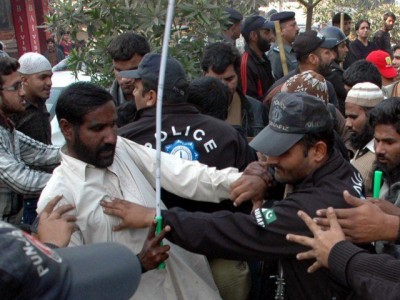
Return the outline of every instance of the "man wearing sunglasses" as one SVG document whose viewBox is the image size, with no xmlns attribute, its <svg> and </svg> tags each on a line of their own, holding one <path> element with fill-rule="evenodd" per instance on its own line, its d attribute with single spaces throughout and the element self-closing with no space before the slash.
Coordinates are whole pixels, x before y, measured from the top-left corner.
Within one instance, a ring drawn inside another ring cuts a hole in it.
<svg viewBox="0 0 400 300">
<path fill-rule="evenodd" d="M 58 164 L 60 158 L 59 147 L 46 145 L 30 138 L 14 128 L 14 123 L 8 118 L 13 114 L 25 112 L 25 91 L 23 90 L 20 76 L 17 71 L 20 66 L 17 60 L 8 57 L 0 58 L 0 170 L 0 219 L 15 224 L 19 223 L 18 214 L 22 206 L 22 196 L 37 196 L 45 186 L 51 175 L 47 173 L 33 169 L 31 167 L 49 167 Z"/>
</svg>

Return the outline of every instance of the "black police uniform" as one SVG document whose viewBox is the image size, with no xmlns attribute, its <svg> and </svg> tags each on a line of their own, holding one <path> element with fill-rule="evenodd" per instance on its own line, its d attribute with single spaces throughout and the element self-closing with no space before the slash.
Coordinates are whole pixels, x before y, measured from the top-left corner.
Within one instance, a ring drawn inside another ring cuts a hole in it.
<svg viewBox="0 0 400 300">
<path fill-rule="evenodd" d="M 358 196 L 362 195 L 363 189 L 362 177 L 352 165 L 343 159 L 341 155 L 335 150 L 324 165 L 308 176 L 302 181 L 293 186 L 293 192 L 287 195 L 285 199 L 276 202 L 271 209 L 258 209 L 250 215 L 227 212 L 217 212 L 212 214 L 198 213 L 189 213 L 179 209 L 174 209 L 162 212 L 164 225 L 170 225 L 173 229 L 166 237 L 172 242 L 190 251 L 203 254 L 212 257 L 218 257 L 228 259 L 245 259 L 272 260 L 281 259 L 284 271 L 288 298 L 297 300 L 346 299 L 350 291 L 332 279 L 327 269 L 321 269 L 312 274 L 307 273 L 307 269 L 313 261 L 300 261 L 296 260 L 296 254 L 309 249 L 286 240 L 286 234 L 290 233 L 311 236 L 311 232 L 297 214 L 298 210 L 303 210 L 314 218 L 316 210 L 331 206 L 337 208 L 348 208 L 349 206 L 343 199 L 343 190 L 348 190 L 350 194 Z"/>
<path fill-rule="evenodd" d="M 196 160 L 209 166 L 219 169 L 230 167 L 235 167 L 242 171 L 251 162 L 257 159 L 255 152 L 247 143 L 240 133 L 231 126 L 224 122 L 213 117 L 201 114 L 197 108 L 190 104 L 184 103 L 180 104 L 163 104 L 162 127 L 162 151 L 190 160 Z M 124 137 L 140 144 L 155 148 L 156 116 L 156 107 L 150 107 L 138 111 L 136 116 L 135 121 L 119 129 L 118 134 Z M 177 201 L 175 197 L 168 198 L 163 198 L 164 203 L 169 207 L 174 206 L 179 206 L 189 210 L 215 211 L 223 208 L 234 209 L 230 200 L 221 206 L 220 204 L 195 201 Z"/>
</svg>

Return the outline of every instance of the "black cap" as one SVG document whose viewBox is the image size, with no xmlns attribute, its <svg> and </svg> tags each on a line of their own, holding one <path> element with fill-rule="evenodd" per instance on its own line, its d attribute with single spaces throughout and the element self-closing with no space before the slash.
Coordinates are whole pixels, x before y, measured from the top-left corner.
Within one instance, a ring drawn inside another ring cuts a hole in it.
<svg viewBox="0 0 400 300">
<path fill-rule="evenodd" d="M 337 43 L 336 39 L 330 38 L 326 38 L 321 34 L 314 30 L 308 30 L 296 36 L 292 46 L 297 58 L 302 57 L 310 53 L 318 48 L 324 48 L 331 49 L 335 47 Z"/>
<path fill-rule="evenodd" d="M 137 79 L 143 79 L 158 83 L 161 61 L 161 54 L 153 53 L 147 53 L 143 58 L 136 70 L 120 71 L 119 73 L 121 77 Z M 174 90 L 184 96 L 185 91 L 177 87 L 176 84 L 179 81 L 183 80 L 187 80 L 185 71 L 179 61 L 172 57 L 168 57 L 166 63 L 166 71 L 165 76 L 164 87 L 168 89 Z"/>
<path fill-rule="evenodd" d="M 114 243 L 107 243 L 67 248 L 62 248 L 55 250 L 50 249 L 28 234 L 7 223 L 0 221 L 0 281 L 5 289 L 0 292 L 4 298 L 32 299 L 75 299 L 79 300 L 88 299 L 127 299 L 132 296 L 138 285 L 141 277 L 141 266 L 136 256 L 127 247 Z"/>
<path fill-rule="evenodd" d="M 233 23 L 237 23 L 243 20 L 243 15 L 238 11 L 232 8 L 225 8 L 224 10 L 229 16 L 229 21 L 230 19 Z"/>
<path fill-rule="evenodd" d="M 327 109 L 325 104 L 318 98 L 302 92 L 296 93 L 285 93 L 283 92 L 278 94 L 273 98 L 269 115 L 269 125 L 265 128 L 251 141 L 250 146 L 256 150 L 269 156 L 278 156 L 286 152 L 306 134 L 329 130 L 333 130 L 333 122 Z"/>
<path fill-rule="evenodd" d="M 284 12 L 279 12 L 272 15 L 271 14 L 270 21 L 278 21 L 281 23 L 286 21 L 291 20 L 295 18 L 295 13 L 291 11 L 282 11 Z"/>
<path fill-rule="evenodd" d="M 274 23 L 270 21 L 269 21 L 263 17 L 256 15 L 258 16 L 253 16 L 246 18 L 242 25 L 241 31 L 242 35 L 247 39 L 250 34 L 250 32 L 255 31 L 261 29 L 265 29 L 270 30 L 274 28 Z"/>
</svg>

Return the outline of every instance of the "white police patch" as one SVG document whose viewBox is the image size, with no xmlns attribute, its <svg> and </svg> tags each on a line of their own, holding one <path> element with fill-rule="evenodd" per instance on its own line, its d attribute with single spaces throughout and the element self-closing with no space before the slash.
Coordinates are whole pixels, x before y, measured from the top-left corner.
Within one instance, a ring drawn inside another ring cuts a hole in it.
<svg viewBox="0 0 400 300">
<path fill-rule="evenodd" d="M 198 160 L 199 155 L 197 151 L 195 150 L 195 146 L 193 142 L 185 142 L 181 140 L 176 140 L 173 144 L 169 144 L 165 146 L 165 152 L 169 153 L 180 158 L 192 161 L 197 160 Z"/>
</svg>

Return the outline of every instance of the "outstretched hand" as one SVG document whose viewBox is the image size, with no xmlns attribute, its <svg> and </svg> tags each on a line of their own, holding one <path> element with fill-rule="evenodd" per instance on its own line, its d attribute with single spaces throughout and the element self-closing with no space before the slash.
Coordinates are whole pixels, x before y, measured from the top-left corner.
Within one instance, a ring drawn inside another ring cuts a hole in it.
<svg viewBox="0 0 400 300">
<path fill-rule="evenodd" d="M 323 266 L 328 268 L 328 257 L 333 246 L 340 241 L 344 240 L 345 238 L 344 234 L 337 220 L 334 210 L 330 207 L 327 211 L 327 215 L 330 228 L 326 231 L 322 230 L 305 212 L 301 211 L 298 212 L 299 217 L 304 221 L 313 234 L 314 238 L 298 235 L 290 234 L 286 235 L 288 240 L 313 248 L 311 250 L 297 254 L 297 260 L 303 260 L 316 258 L 316 260 L 308 269 L 309 274 L 310 273 L 314 272 Z"/>
<path fill-rule="evenodd" d="M 55 209 L 54 209 L 63 196 L 56 196 L 45 206 L 44 210 L 40 213 L 39 217 L 38 232 L 38 239 L 43 243 L 48 243 L 53 244 L 59 247 L 63 247 L 67 246 L 70 240 L 73 231 L 77 229 L 77 227 L 74 222 L 76 221 L 76 216 L 65 214 L 75 208 L 71 205 L 63 205 Z"/>
<path fill-rule="evenodd" d="M 161 241 L 165 236 L 171 229 L 171 227 L 167 225 L 156 237 L 155 233 L 157 222 L 154 220 L 149 229 L 148 233 L 147 238 L 144 243 L 141 251 L 138 256 L 142 266 L 145 271 L 154 269 L 162 262 L 166 260 L 169 256 L 167 252 L 170 250 L 170 246 L 166 245 L 160 246 Z"/>
<path fill-rule="evenodd" d="M 343 192 L 344 200 L 353 208 L 335 209 L 335 213 L 339 223 L 348 239 L 356 243 L 365 243 L 380 240 L 396 240 L 398 233 L 399 218 L 396 216 L 389 215 L 383 212 L 381 208 L 377 205 L 375 201 L 366 200 L 355 197 L 349 194 L 347 190 Z M 326 219 L 327 213 L 325 209 L 316 211 L 318 218 L 314 218 L 317 224 L 323 227 L 329 226 L 329 220 Z"/>
<path fill-rule="evenodd" d="M 115 216 L 121 218 L 121 223 L 113 228 L 114 232 L 126 228 L 143 228 L 151 226 L 153 222 L 155 215 L 155 209 L 146 207 L 124 200 L 113 198 L 111 202 L 103 200 L 99 204 L 103 207 L 104 214 Z"/>
</svg>

